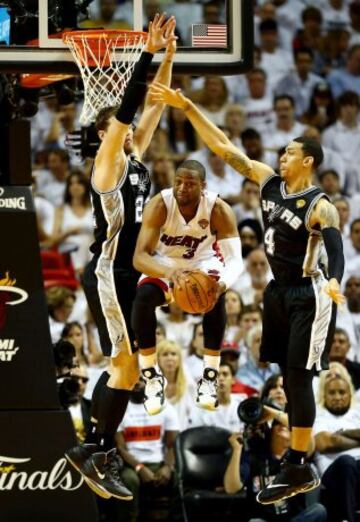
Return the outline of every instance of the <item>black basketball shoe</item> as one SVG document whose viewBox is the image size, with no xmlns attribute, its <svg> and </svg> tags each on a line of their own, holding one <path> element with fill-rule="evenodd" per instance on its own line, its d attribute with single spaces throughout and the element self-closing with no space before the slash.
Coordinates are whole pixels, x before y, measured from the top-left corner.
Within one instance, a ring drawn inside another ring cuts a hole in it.
<svg viewBox="0 0 360 522">
<path fill-rule="evenodd" d="M 84 444 L 73 447 L 64 454 L 70 464 L 82 475 L 87 485 L 98 495 L 108 500 L 111 496 L 106 490 L 99 486 L 94 482 L 83 474 L 82 470 L 85 462 L 91 457 L 94 453 L 99 452 L 99 447 L 95 444 Z"/>
<path fill-rule="evenodd" d="M 298 465 L 285 461 L 283 462 L 281 471 L 275 476 L 274 480 L 258 493 L 257 497 L 257 501 L 262 504 L 272 504 L 296 495 L 300 493 L 304 493 L 312 490 L 316 488 L 320 485 L 320 479 L 314 469 L 307 463 Z"/>
<path fill-rule="evenodd" d="M 203 377 L 198 382 L 197 390 L 196 405 L 201 408 L 207 410 L 213 411 L 217 409 L 218 403 L 218 398 L 217 391 L 218 387 L 217 383 L 218 375 L 218 371 L 212 368 L 205 368 L 203 373 Z"/>
<path fill-rule="evenodd" d="M 115 448 L 114 448 L 107 452 L 97 452 L 92 454 L 83 464 L 81 472 L 84 477 L 101 490 L 114 497 L 121 500 L 133 500 L 133 495 L 132 494 L 121 481 L 119 473 L 122 461 L 118 456 Z"/>
</svg>

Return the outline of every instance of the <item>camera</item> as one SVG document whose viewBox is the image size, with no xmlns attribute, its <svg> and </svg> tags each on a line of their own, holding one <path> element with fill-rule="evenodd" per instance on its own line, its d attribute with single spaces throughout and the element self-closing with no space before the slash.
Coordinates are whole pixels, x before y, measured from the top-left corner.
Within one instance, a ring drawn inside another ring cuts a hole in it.
<svg viewBox="0 0 360 522">
<path fill-rule="evenodd" d="M 257 425 L 260 421 L 262 417 L 263 413 L 263 404 L 258 397 L 252 397 L 247 399 L 246 399 L 239 404 L 237 412 L 238 416 L 242 421 L 246 425 Z"/>
<path fill-rule="evenodd" d="M 54 360 L 56 368 L 57 384 L 57 390 L 61 406 L 65 409 L 67 409 L 72 405 L 76 404 L 79 400 L 80 387 L 78 380 L 70 376 L 70 370 L 76 366 L 75 362 L 75 349 L 72 343 L 60 339 L 56 344 L 53 345 Z"/>
</svg>

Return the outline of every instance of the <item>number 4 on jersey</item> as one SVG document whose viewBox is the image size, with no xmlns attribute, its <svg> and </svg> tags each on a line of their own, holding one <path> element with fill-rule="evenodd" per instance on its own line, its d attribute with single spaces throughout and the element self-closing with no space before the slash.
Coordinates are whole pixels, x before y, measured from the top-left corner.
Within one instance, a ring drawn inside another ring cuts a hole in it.
<svg viewBox="0 0 360 522">
<path fill-rule="evenodd" d="M 273 256 L 275 252 L 275 242 L 274 240 L 275 230 L 273 227 L 269 227 L 266 231 L 264 237 L 264 242 L 266 251 L 269 255 Z"/>
</svg>

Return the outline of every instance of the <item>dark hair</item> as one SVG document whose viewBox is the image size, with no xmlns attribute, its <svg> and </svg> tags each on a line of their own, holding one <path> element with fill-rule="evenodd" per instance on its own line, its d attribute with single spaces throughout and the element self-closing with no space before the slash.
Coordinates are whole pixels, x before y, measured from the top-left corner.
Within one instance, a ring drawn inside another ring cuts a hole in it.
<svg viewBox="0 0 360 522">
<path fill-rule="evenodd" d="M 253 74 L 261 74 L 265 79 L 267 78 L 267 74 L 265 70 L 260 67 L 256 67 L 252 69 L 247 73 L 247 76 L 249 76 Z"/>
<path fill-rule="evenodd" d="M 238 230 L 239 234 L 244 227 L 249 227 L 255 234 L 258 242 L 260 245 L 263 241 L 263 231 L 261 226 L 258 220 L 250 218 L 248 218 L 241 220 L 238 224 Z"/>
<path fill-rule="evenodd" d="M 77 321 L 73 321 L 65 324 L 61 334 L 61 339 L 66 339 L 69 335 L 71 331 L 74 327 L 75 327 L 79 328 L 83 333 L 83 329 L 81 324 Z M 80 353 L 84 360 L 86 364 L 89 364 L 89 360 L 84 350 L 84 346 L 81 346 L 81 348 Z M 77 361 L 80 362 L 82 361 Z"/>
<path fill-rule="evenodd" d="M 260 396 L 260 400 L 264 400 L 262 399 L 268 398 L 269 394 L 270 391 L 277 386 L 277 381 L 282 377 L 282 373 L 277 373 L 275 374 L 270 376 L 265 382 L 262 388 Z"/>
<path fill-rule="evenodd" d="M 246 139 L 256 139 L 261 140 L 261 136 L 259 132 L 255 129 L 251 128 L 246 128 L 245 130 L 241 132 L 241 139 L 243 143 Z"/>
<path fill-rule="evenodd" d="M 98 113 L 95 120 L 95 127 L 97 131 L 103 130 L 106 131 L 108 127 L 110 118 L 115 115 L 118 109 L 118 107 L 114 106 L 109 106 L 107 107 L 103 107 Z"/>
<path fill-rule="evenodd" d="M 321 24 L 323 20 L 322 14 L 320 10 L 317 8 L 313 6 L 309 6 L 303 10 L 301 14 L 302 20 L 303 23 L 310 19 L 315 20 Z"/>
<path fill-rule="evenodd" d="M 334 331 L 334 335 L 337 334 L 345 335 L 348 341 L 349 343 L 350 341 L 349 336 L 347 332 L 347 331 L 342 328 L 336 327 Z"/>
<path fill-rule="evenodd" d="M 354 226 L 358 224 L 359 222 L 360 224 L 360 218 L 357 218 L 353 220 L 350 225 L 350 233 L 354 232 L 353 231 Z"/>
<path fill-rule="evenodd" d="M 313 60 L 314 55 L 313 51 L 311 48 L 302 46 L 304 47 L 295 48 L 293 53 L 294 55 L 295 61 L 299 54 L 306 54 L 310 56 Z"/>
<path fill-rule="evenodd" d="M 260 24 L 259 25 L 259 29 L 260 33 L 270 31 L 277 31 L 278 29 L 278 25 L 276 21 L 272 19 L 268 18 L 263 20 L 262 20 Z"/>
<path fill-rule="evenodd" d="M 220 367 L 223 366 L 227 366 L 230 370 L 232 377 L 236 376 L 235 375 L 235 370 L 233 366 L 227 361 L 226 361 L 221 358 L 220 361 Z"/>
<path fill-rule="evenodd" d="M 192 151 L 196 150 L 196 140 L 194 128 L 188 119 L 186 118 L 183 124 L 184 132 L 184 136 L 186 148 L 186 151 Z M 173 108 L 169 106 L 168 117 L 168 135 L 169 141 L 174 151 L 176 151 L 176 144 L 175 123 L 173 117 Z"/>
<path fill-rule="evenodd" d="M 188 351 L 188 355 L 192 355 L 196 353 L 196 351 L 193 345 L 194 340 L 197 333 L 198 328 L 203 326 L 201 321 L 198 323 L 194 323 L 193 328 L 192 337 L 190 342 Z"/>
<path fill-rule="evenodd" d="M 309 156 L 313 157 L 313 166 L 315 169 L 322 163 L 324 155 L 323 156 L 323 151 L 321 145 L 317 141 L 312 138 L 302 136 L 294 139 L 293 141 L 302 144 L 302 149 L 305 156 Z"/>
<path fill-rule="evenodd" d="M 70 183 L 73 178 L 76 177 L 78 178 L 78 182 L 86 189 L 82 197 L 82 204 L 85 206 L 89 206 L 90 202 L 90 182 L 86 176 L 83 172 L 79 170 L 75 170 L 67 177 L 66 182 L 66 186 L 64 196 L 64 203 L 71 204 L 72 198 L 70 194 Z"/>
<path fill-rule="evenodd" d="M 258 305 L 254 304 L 250 304 L 248 305 L 244 305 L 241 311 L 240 316 L 240 320 L 245 314 L 252 313 L 259 313 L 261 318 L 262 316 L 262 310 Z"/>
<path fill-rule="evenodd" d="M 206 175 L 206 171 L 203 165 L 199 162 L 195 160 L 185 160 L 180 164 L 176 170 L 176 175 L 180 169 L 186 169 L 196 171 L 201 181 L 205 181 Z"/>
<path fill-rule="evenodd" d="M 337 102 L 339 108 L 348 105 L 354 105 L 359 108 L 360 104 L 359 97 L 357 93 L 352 91 L 345 91 L 338 97 Z"/>
<path fill-rule="evenodd" d="M 63 149 L 54 149 L 48 151 L 48 159 L 50 155 L 55 155 L 64 163 L 69 163 L 70 160 L 69 155 L 67 151 Z"/>
<path fill-rule="evenodd" d="M 294 109 L 295 105 L 295 102 L 293 97 L 289 95 L 285 94 L 279 94 L 274 97 L 274 108 L 276 104 L 276 103 L 281 100 L 288 100 L 291 104 Z"/>
<path fill-rule="evenodd" d="M 331 174 L 337 178 L 339 181 L 339 175 L 337 171 L 333 169 L 328 169 L 324 170 L 319 173 L 318 174 L 318 178 L 320 182 L 323 178 L 325 176 L 329 174 Z"/>
</svg>

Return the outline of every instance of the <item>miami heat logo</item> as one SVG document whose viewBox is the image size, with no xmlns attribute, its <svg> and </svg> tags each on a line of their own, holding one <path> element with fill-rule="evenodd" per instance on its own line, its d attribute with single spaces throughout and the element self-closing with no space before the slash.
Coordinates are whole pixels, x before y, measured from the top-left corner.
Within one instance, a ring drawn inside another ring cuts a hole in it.
<svg viewBox="0 0 360 522">
<path fill-rule="evenodd" d="M 20 288 L 15 286 L 16 282 L 16 279 L 11 279 L 7 271 L 4 278 L 0 279 L 0 330 L 5 326 L 6 318 L 6 305 L 14 306 L 23 303 L 28 297 L 28 293 L 24 290 Z"/>
<path fill-rule="evenodd" d="M 206 229 L 208 227 L 209 223 L 209 221 L 205 219 L 202 219 L 198 221 L 199 226 L 203 229 Z"/>
</svg>

